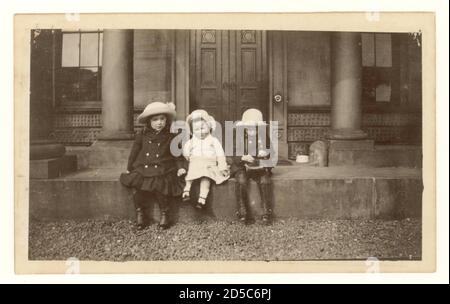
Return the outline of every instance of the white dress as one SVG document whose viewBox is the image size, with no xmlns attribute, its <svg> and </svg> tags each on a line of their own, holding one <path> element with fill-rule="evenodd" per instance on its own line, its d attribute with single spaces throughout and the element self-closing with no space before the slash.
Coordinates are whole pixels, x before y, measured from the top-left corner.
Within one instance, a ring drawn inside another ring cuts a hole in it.
<svg viewBox="0 0 450 304">
<path fill-rule="evenodd" d="M 229 178 L 229 176 L 223 176 L 219 171 L 228 170 L 228 168 L 224 151 L 218 139 L 209 134 L 206 138 L 202 139 L 194 136 L 188 141 L 186 143 L 183 148 L 183 155 L 189 162 L 188 172 L 185 179 L 188 181 L 191 180 L 195 180 L 202 177 L 208 177 L 214 180 L 219 185 Z"/>
</svg>

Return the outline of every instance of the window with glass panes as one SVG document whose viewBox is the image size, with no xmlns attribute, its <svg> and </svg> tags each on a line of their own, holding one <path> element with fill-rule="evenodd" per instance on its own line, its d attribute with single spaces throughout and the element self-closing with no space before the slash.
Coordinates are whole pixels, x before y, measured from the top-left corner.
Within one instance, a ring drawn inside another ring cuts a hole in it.
<svg viewBox="0 0 450 304">
<path fill-rule="evenodd" d="M 103 35 L 101 31 L 92 31 L 64 32 L 63 30 L 61 40 L 61 62 L 58 82 L 59 86 L 59 96 L 61 102 L 101 101 L 101 77 L 102 55 L 102 45 Z"/>
<path fill-rule="evenodd" d="M 362 79 L 363 89 L 363 100 L 367 102 L 390 102 L 392 99 L 393 91 L 394 75 L 392 55 L 393 54 L 392 35 L 384 33 L 362 33 L 361 39 L 362 45 L 362 57 L 363 75 Z"/>
</svg>

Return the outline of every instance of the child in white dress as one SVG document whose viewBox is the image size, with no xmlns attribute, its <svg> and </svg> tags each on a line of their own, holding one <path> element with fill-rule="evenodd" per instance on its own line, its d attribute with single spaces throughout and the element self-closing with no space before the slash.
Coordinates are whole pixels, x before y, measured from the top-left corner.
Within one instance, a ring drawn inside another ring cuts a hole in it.
<svg viewBox="0 0 450 304">
<path fill-rule="evenodd" d="M 183 201 L 190 201 L 190 190 L 194 180 L 200 179 L 200 187 L 199 196 L 195 206 L 199 209 L 204 209 L 210 188 L 211 181 L 220 184 L 229 178 L 229 171 L 224 151 L 218 139 L 211 135 L 211 131 L 215 129 L 215 119 L 203 110 L 194 110 L 187 118 L 187 122 L 191 127 L 193 137 L 183 146 L 183 155 L 189 162 L 188 172 L 185 178 L 186 184 L 183 193 Z"/>
</svg>

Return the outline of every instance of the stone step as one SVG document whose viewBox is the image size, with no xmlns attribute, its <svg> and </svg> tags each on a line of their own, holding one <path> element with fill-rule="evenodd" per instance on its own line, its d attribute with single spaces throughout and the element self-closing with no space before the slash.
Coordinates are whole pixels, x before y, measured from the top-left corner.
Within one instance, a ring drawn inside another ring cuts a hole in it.
<svg viewBox="0 0 450 304">
<path fill-rule="evenodd" d="M 324 219 L 397 219 L 421 216 L 423 187 L 421 170 L 409 168 L 361 168 L 357 167 L 323 168 L 289 166 L 291 167 L 276 167 L 273 172 L 273 187 L 274 215 L 279 218 Z M 131 190 L 122 186 L 118 180 L 121 171 L 116 169 L 89 169 L 55 179 L 30 179 L 30 196 L 29 209 L 31 218 L 41 220 L 56 220 L 75 219 L 82 220 L 100 218 L 134 219 L 134 213 Z M 231 179 L 224 184 L 212 187 L 206 216 L 222 220 L 235 220 L 234 180 Z M 175 221 L 189 221 L 198 217 L 199 213 L 190 206 L 175 200 L 172 203 L 173 217 Z M 253 215 L 257 218 L 262 212 L 257 186 L 253 181 L 250 185 L 250 203 Z M 158 218 L 157 207 L 154 207 L 153 217 Z"/>
<path fill-rule="evenodd" d="M 394 145 L 378 145 L 371 149 L 352 149 L 346 150 L 344 149 L 331 151 L 329 155 L 329 166 L 355 166 L 378 167 L 399 167 L 422 168 L 422 146 Z"/>
<path fill-rule="evenodd" d="M 398 145 L 381 145 L 371 146 L 367 143 L 367 149 L 353 150 L 344 150 L 346 149 L 337 150 L 329 155 L 329 166 L 356 166 L 375 167 L 379 168 L 384 167 L 399 167 L 422 168 L 422 150 L 421 146 Z M 66 147 L 66 154 L 77 156 L 78 168 L 80 170 L 91 168 L 122 169 L 126 169 L 128 157 L 132 145 L 132 141 L 121 141 L 105 142 L 99 141 L 88 147 Z M 285 161 L 279 159 L 279 165 L 283 165 Z"/>
</svg>

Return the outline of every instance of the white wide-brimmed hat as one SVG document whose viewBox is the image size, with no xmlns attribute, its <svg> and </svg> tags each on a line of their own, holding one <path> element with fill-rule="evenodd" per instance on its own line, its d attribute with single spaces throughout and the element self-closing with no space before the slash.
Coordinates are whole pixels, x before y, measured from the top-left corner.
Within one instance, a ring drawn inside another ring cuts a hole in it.
<svg viewBox="0 0 450 304">
<path fill-rule="evenodd" d="M 169 116 L 169 118 L 173 119 L 174 118 L 176 114 L 175 110 L 175 106 L 173 103 L 153 102 L 149 104 L 148 104 L 142 113 L 138 116 L 137 121 L 140 123 L 144 124 L 149 117 L 155 115 L 161 114 L 165 114 Z"/>
<path fill-rule="evenodd" d="M 257 109 L 251 108 L 252 109 L 248 109 L 243 113 L 242 118 L 242 120 L 235 125 L 240 126 L 260 126 L 258 125 L 264 126 L 268 124 L 263 120 L 263 116 L 262 112 Z"/>
<path fill-rule="evenodd" d="M 195 110 L 190 114 L 189 114 L 186 120 L 188 124 L 192 124 L 190 123 L 194 120 L 201 119 L 205 121 L 210 127 L 214 131 L 216 127 L 216 123 L 215 119 L 204 110 L 202 109 L 197 109 L 199 110 Z"/>
</svg>

